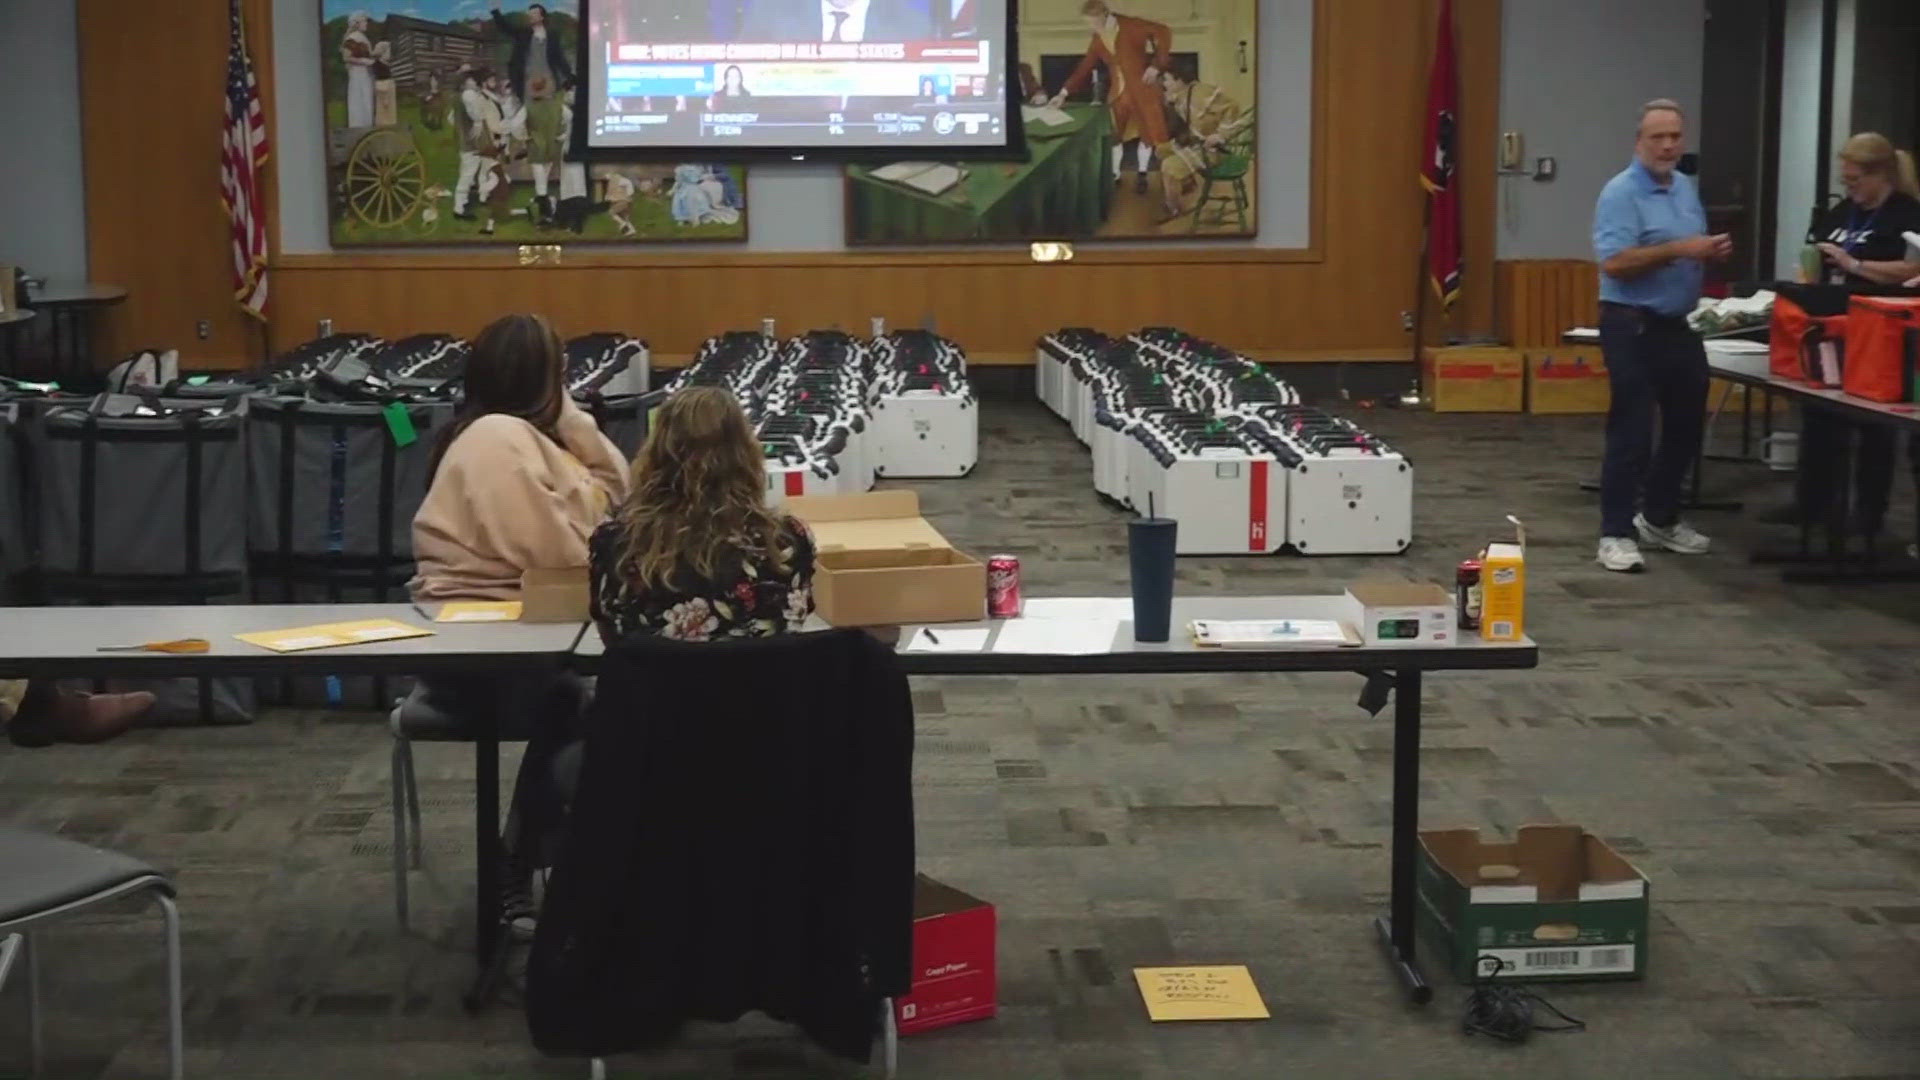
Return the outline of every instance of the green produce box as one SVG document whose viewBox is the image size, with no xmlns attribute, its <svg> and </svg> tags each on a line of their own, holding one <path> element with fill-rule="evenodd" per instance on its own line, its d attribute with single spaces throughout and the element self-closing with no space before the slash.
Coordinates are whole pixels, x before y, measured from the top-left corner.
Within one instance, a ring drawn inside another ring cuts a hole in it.
<svg viewBox="0 0 1920 1080">
<path fill-rule="evenodd" d="M 1643 978 L 1648 960 L 1649 884 L 1644 875 L 1601 840 L 1576 826 L 1525 826 L 1512 843 L 1482 843 L 1478 829 L 1422 831 L 1417 883 L 1420 931 L 1460 982 L 1477 982 L 1493 965 L 1482 958 L 1496 957 L 1505 962 L 1497 981 L 1577 981 Z"/>
</svg>

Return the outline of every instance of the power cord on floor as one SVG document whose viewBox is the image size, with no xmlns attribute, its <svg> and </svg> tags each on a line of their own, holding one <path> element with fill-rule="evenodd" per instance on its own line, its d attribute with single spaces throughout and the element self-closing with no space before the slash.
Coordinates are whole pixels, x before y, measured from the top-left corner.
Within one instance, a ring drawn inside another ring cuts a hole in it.
<svg viewBox="0 0 1920 1080">
<path fill-rule="evenodd" d="M 1477 965 L 1481 975 L 1467 1003 L 1462 1023 L 1465 1034 L 1481 1034 L 1512 1043 L 1524 1043 L 1533 1032 L 1565 1032 L 1586 1030 L 1586 1023 L 1565 1013 L 1537 994 L 1511 987 L 1496 985 L 1495 980 L 1499 973 L 1516 965 L 1497 957 L 1481 956 Z M 1540 1024 L 1535 1022 L 1536 1004 L 1564 1022 L 1556 1024 Z"/>
</svg>

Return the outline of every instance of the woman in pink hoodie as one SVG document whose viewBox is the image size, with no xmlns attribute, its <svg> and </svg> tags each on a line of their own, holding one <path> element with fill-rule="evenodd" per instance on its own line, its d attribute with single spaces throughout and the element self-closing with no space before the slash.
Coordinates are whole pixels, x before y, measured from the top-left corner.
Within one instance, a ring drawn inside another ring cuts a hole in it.
<svg viewBox="0 0 1920 1080">
<path fill-rule="evenodd" d="M 417 574 L 409 586 L 416 601 L 517 600 L 525 570 L 587 567 L 589 537 L 628 492 L 627 464 L 620 453 L 566 392 L 564 347 L 554 330 L 538 315 L 509 315 L 492 323 L 475 338 L 468 358 L 462 409 L 435 446 L 429 492 L 412 523 Z M 577 677 L 564 674 L 545 679 L 479 675 L 422 680 L 427 707 L 459 719 L 483 708 L 497 710 L 502 731 L 526 731 L 529 739 L 503 841 L 509 858 L 503 902 L 507 919 L 524 932 L 532 923 L 531 878 L 536 867 L 550 864 L 536 847 L 556 832 L 561 811 L 548 764 L 554 751 L 577 737 L 591 689 Z"/>
</svg>

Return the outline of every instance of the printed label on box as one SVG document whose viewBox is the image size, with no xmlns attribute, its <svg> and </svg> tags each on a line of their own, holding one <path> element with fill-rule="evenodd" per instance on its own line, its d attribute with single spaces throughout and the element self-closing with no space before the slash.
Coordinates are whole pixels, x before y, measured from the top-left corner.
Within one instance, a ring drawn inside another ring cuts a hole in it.
<svg viewBox="0 0 1920 1080">
<path fill-rule="evenodd" d="M 1604 945 L 1580 947 L 1547 947 L 1528 949 L 1487 949 L 1480 952 L 1481 957 L 1493 957 L 1505 962 L 1498 977 L 1514 977 L 1555 974 L 1625 974 L 1635 971 L 1635 950 L 1633 945 Z"/>
</svg>

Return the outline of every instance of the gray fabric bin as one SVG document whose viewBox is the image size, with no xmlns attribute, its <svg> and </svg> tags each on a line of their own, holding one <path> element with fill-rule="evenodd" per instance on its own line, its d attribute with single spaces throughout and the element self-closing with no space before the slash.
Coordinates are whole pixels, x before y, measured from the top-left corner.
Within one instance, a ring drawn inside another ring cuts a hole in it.
<svg viewBox="0 0 1920 1080">
<path fill-rule="evenodd" d="M 604 397 L 597 394 L 576 394 L 576 403 L 594 419 L 601 430 L 629 461 L 635 458 L 645 441 L 649 428 L 649 414 L 665 395 L 658 393 L 611 396 Z"/>
<path fill-rule="evenodd" d="M 384 713 L 409 691 L 414 679 L 402 675 L 390 677 L 305 675 L 288 677 L 270 676 L 251 680 L 261 706 L 310 709 L 375 710 Z M 255 599 L 270 603 L 326 604 L 403 603 L 408 599 L 403 583 L 383 594 L 380 590 L 356 585 L 323 584 L 307 580 L 282 581 L 264 586 L 264 595 Z"/>
<path fill-rule="evenodd" d="M 241 574 L 245 568 L 245 449 L 240 439 L 245 409 L 244 400 L 220 403 L 172 400 L 158 401 L 172 416 L 100 416 L 101 398 L 86 407 L 56 406 L 45 410 L 34 424 L 32 475 L 40 567 L 49 574 L 92 578 L 125 576 L 159 579 Z"/>
<path fill-rule="evenodd" d="M 429 460 L 437 433 L 452 419 L 452 402 L 411 403 L 406 406 L 418 439 L 405 447 L 396 446 L 379 403 L 331 403 L 286 396 L 261 396 L 251 399 L 247 427 L 248 458 L 247 517 L 250 549 L 257 557 L 311 559 L 332 556 L 346 561 L 411 562 L 411 523 L 427 489 Z"/>
<path fill-rule="evenodd" d="M 11 401 L 0 401 L 0 597 L 8 596 L 11 579 L 30 566 L 24 522 L 26 511 L 21 471 L 23 462 L 19 442 L 19 407 Z"/>
</svg>

